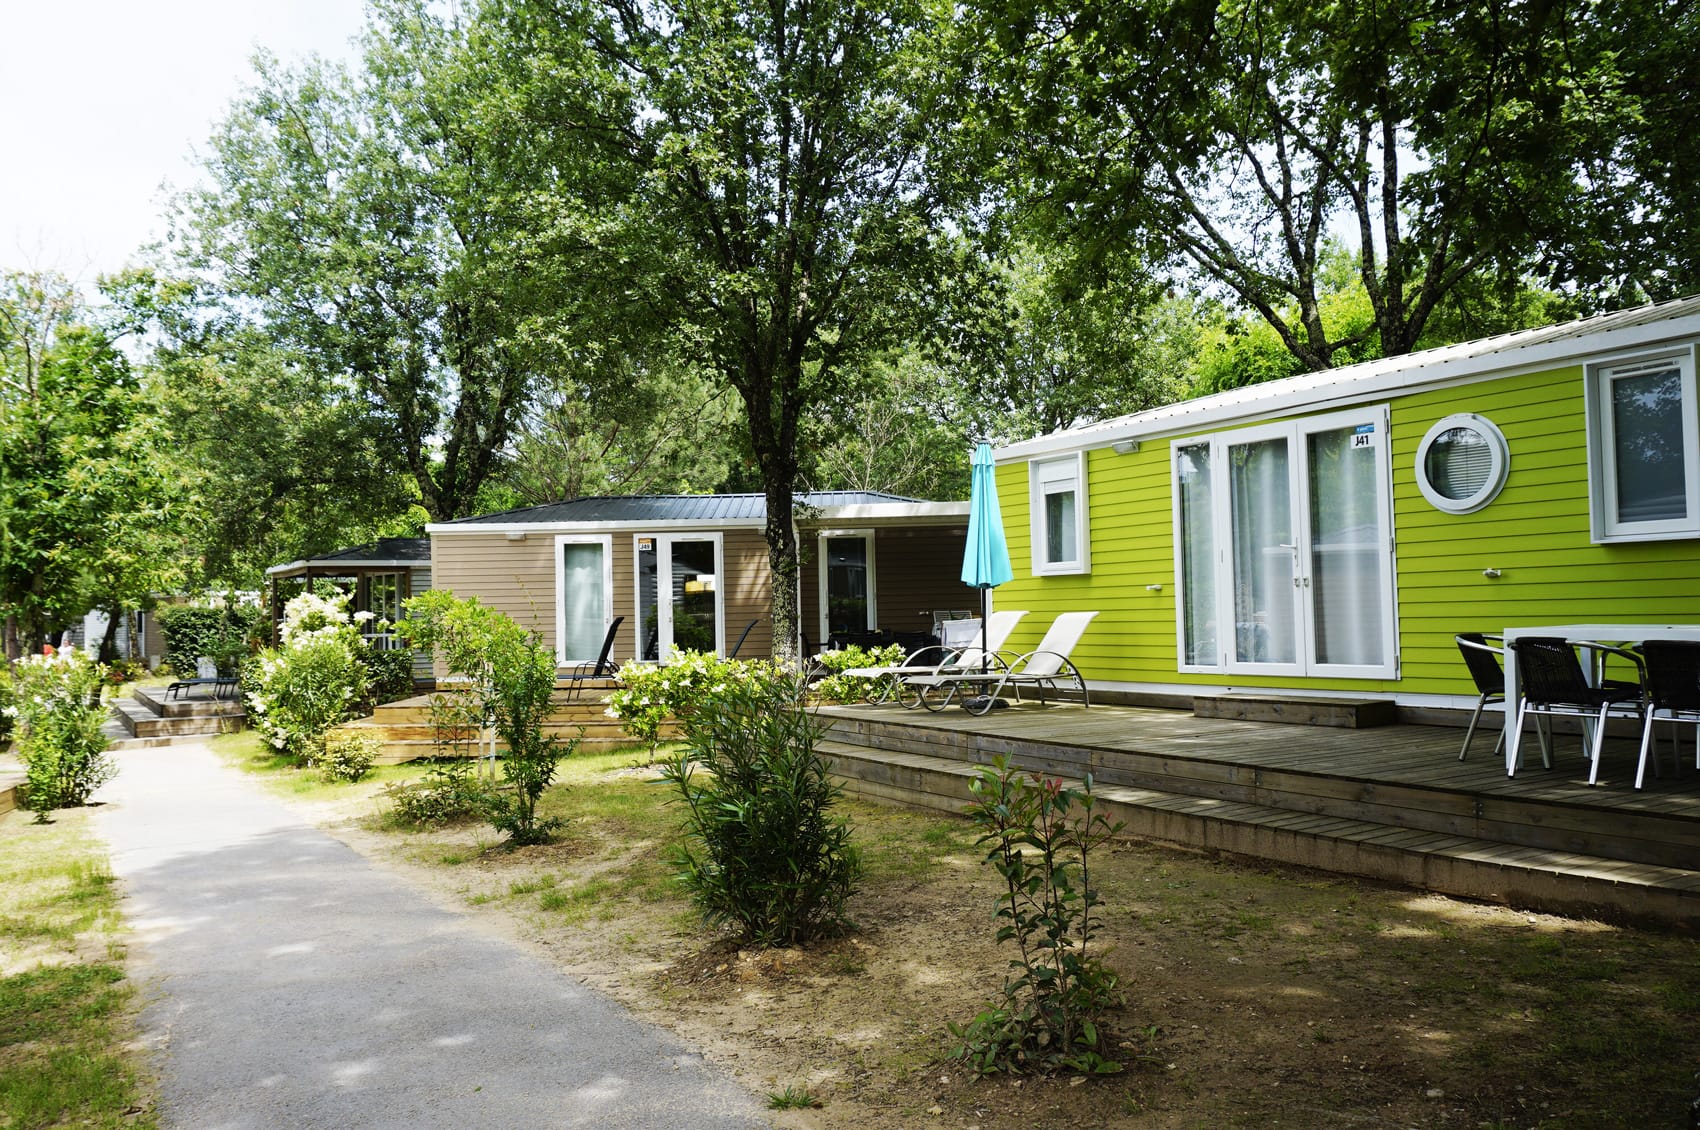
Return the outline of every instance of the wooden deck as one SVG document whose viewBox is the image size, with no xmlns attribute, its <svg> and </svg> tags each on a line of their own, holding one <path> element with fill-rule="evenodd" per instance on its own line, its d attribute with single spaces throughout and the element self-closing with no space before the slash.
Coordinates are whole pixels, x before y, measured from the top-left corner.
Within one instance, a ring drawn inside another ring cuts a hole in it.
<svg viewBox="0 0 1700 1130">
<path fill-rule="evenodd" d="M 977 719 L 956 708 L 933 714 L 890 706 L 833 706 L 820 711 L 831 727 L 825 747 L 841 777 L 856 791 L 909 803 L 960 810 L 974 766 L 1006 753 L 1022 766 L 1077 779 L 1088 771 L 1133 834 L 1367 876 L 1526 907 L 1618 919 L 1654 919 L 1700 930 L 1700 775 L 1693 766 L 1693 732 L 1687 733 L 1684 773 L 1672 774 L 1668 728 L 1661 726 L 1663 775 L 1638 792 L 1631 787 L 1638 743 L 1617 737 L 1608 741 L 1599 786 L 1589 787 L 1578 736 L 1559 736 L 1552 770 L 1542 770 L 1532 733 L 1525 747 L 1526 768 L 1507 778 L 1491 732 L 1477 737 L 1468 761 L 1457 761 L 1462 729 L 1404 724 L 1357 730 L 1194 717 L 1190 712 L 1129 707 L 1026 704 Z"/>
</svg>

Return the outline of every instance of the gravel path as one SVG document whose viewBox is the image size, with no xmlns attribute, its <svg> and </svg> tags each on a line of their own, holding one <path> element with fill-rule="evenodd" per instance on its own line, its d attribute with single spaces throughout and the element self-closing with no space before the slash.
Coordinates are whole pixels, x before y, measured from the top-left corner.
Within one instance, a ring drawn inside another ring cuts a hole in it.
<svg viewBox="0 0 1700 1130">
<path fill-rule="evenodd" d="M 311 826 L 198 744 L 124 751 L 118 778 L 101 792 L 100 827 L 110 843 L 137 941 L 130 952 L 148 1000 L 142 1019 L 162 1076 L 159 1109 L 164 1126 L 194 1128 L 323 1127 L 757 1127 L 765 1124 L 756 1100 L 667 1033 L 638 1023 L 616 1005 L 369 864 L 349 847 Z"/>
</svg>

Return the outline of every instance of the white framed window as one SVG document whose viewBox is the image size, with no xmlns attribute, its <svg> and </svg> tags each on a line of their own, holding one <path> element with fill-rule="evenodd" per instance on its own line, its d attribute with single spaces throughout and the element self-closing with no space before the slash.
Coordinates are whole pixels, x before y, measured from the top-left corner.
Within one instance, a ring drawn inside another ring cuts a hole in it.
<svg viewBox="0 0 1700 1130">
<path fill-rule="evenodd" d="M 1446 416 L 1430 428 L 1419 445 L 1415 462 L 1416 481 L 1421 492 L 1430 504 L 1445 513 L 1470 514 L 1487 506 L 1503 488 L 1510 470 L 1509 447 L 1501 430 L 1486 418 L 1469 412 Z"/>
<path fill-rule="evenodd" d="M 1032 561 L 1033 575 L 1080 574 L 1090 572 L 1085 453 L 1075 453 L 1061 458 L 1032 461 L 1029 465 Z"/>
<path fill-rule="evenodd" d="M 1697 407 L 1694 352 L 1691 347 L 1659 354 L 1604 360 L 1587 366 L 1585 379 L 1589 467 L 1591 534 L 1595 543 L 1700 537 L 1700 412 Z"/>
</svg>

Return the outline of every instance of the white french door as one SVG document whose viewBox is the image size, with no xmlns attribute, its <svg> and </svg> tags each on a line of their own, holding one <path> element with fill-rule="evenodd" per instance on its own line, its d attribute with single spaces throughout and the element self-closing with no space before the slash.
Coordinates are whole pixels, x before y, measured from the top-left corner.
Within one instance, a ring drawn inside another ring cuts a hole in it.
<svg viewBox="0 0 1700 1130">
<path fill-rule="evenodd" d="M 670 659 L 674 651 L 688 650 L 724 654 L 722 572 L 722 540 L 720 534 L 662 535 L 638 535 L 634 540 L 639 659 L 658 662 Z"/>
<path fill-rule="evenodd" d="M 1182 669 L 1225 670 L 1231 673 L 1381 678 L 1397 676 L 1387 413 L 1385 407 L 1261 426 L 1174 444 L 1178 643 Z"/>
</svg>

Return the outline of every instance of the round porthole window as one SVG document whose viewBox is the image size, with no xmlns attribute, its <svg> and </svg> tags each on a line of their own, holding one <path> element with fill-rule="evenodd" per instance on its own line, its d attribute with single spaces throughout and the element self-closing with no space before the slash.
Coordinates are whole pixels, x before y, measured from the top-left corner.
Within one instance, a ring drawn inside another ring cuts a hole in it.
<svg viewBox="0 0 1700 1130">
<path fill-rule="evenodd" d="M 1417 482 L 1425 498 L 1438 509 L 1452 513 L 1469 513 L 1487 506 L 1504 486 L 1509 470 L 1509 451 L 1504 435 L 1492 422 L 1476 414 L 1464 413 L 1445 417 L 1428 430 L 1420 444 L 1416 458 Z"/>
</svg>

